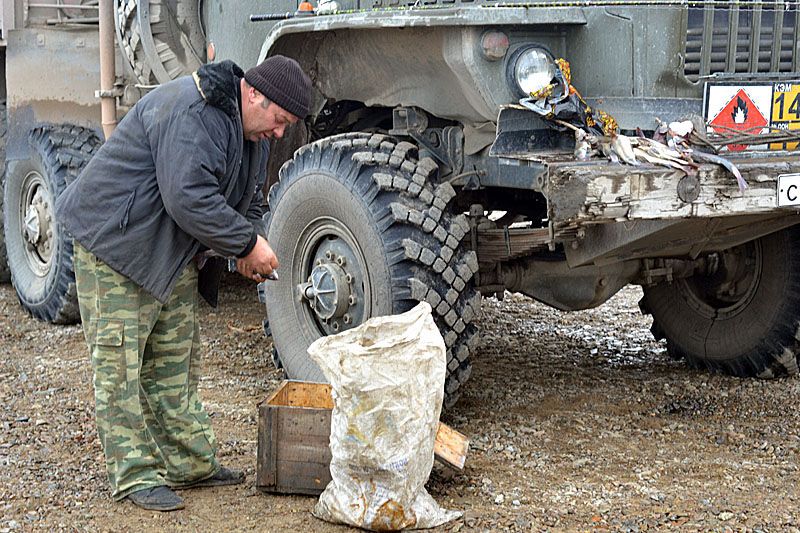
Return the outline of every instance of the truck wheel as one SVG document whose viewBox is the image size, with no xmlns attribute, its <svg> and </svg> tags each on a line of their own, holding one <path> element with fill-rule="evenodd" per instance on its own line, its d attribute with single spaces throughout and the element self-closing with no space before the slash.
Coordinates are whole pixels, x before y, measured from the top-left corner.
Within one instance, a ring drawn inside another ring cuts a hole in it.
<svg viewBox="0 0 800 533">
<path fill-rule="evenodd" d="M 349 329 L 371 317 L 405 312 L 422 300 L 429 302 L 447 347 L 448 372 L 445 387 L 445 406 L 452 406 L 471 371 L 470 354 L 475 350 L 479 335 L 473 323 L 480 306 L 480 296 L 471 283 L 478 266 L 475 252 L 465 250 L 460 242 L 470 233 L 466 216 L 449 213 L 447 207 L 455 193 L 450 183 L 436 183 L 437 165 L 429 158 L 418 159 L 416 146 L 379 134 L 352 133 L 327 138 L 301 148 L 281 170 L 279 182 L 269 192 L 270 215 L 267 222 L 268 239 L 282 264 L 280 282 L 267 282 L 266 299 L 269 322 L 278 359 L 291 379 L 324 380 L 321 370 L 309 359 L 305 349 L 317 338 Z"/>
<path fill-rule="evenodd" d="M 79 319 L 72 259 L 72 241 L 54 218 L 55 200 L 69 182 L 74 179 L 102 143 L 92 131 L 75 126 L 66 125 L 35 128 L 29 136 L 30 156 L 26 159 L 9 161 L 4 188 L 5 237 L 12 282 L 22 306 L 36 318 L 58 324 L 74 323 Z"/>
<path fill-rule="evenodd" d="M 201 66 L 205 61 L 205 40 L 200 23 L 199 2 L 177 2 L 173 0 L 115 0 L 117 38 L 125 62 L 140 84 L 149 85 L 163 84 L 183 75 L 189 74 Z"/>
<path fill-rule="evenodd" d="M 657 339 L 666 338 L 670 356 L 684 359 L 691 366 L 742 377 L 769 378 L 797 374 L 800 348 L 800 228 L 793 227 L 711 256 L 713 272 L 644 288 L 644 296 L 640 304 L 643 311 L 653 315 L 653 332 Z"/>
<path fill-rule="evenodd" d="M 8 283 L 10 280 L 10 271 L 8 267 L 4 233 L 3 232 L 4 223 L 3 210 L 3 195 L 0 193 L 0 283 Z M 5 149 L 7 130 L 7 124 L 6 105 L 5 101 L 0 101 L 0 186 L 4 182 L 5 176 Z M 3 187 L 0 187 L 1 192 Z"/>
</svg>

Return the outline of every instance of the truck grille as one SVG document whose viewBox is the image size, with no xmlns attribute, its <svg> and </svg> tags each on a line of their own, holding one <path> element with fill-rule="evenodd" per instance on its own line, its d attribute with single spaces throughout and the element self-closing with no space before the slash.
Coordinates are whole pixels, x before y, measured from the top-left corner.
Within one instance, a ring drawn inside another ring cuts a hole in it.
<svg viewBox="0 0 800 533">
<path fill-rule="evenodd" d="M 689 7 L 684 52 L 684 73 L 689 80 L 696 81 L 705 76 L 730 74 L 745 78 L 760 75 L 797 73 L 800 59 L 800 46 L 798 42 L 798 1 L 743 1 L 731 0 L 730 5 L 715 0 L 702 7 Z"/>
</svg>

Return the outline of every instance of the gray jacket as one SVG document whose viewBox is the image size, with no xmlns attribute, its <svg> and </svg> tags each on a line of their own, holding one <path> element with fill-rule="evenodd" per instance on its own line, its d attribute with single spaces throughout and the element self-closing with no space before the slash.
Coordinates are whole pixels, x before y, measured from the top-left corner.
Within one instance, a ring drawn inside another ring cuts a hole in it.
<svg viewBox="0 0 800 533">
<path fill-rule="evenodd" d="M 67 187 L 57 200 L 56 213 L 68 233 L 105 263 L 137 284 L 163 303 L 167 300 L 179 275 L 198 252 L 207 249 L 229 257 L 246 255 L 253 247 L 261 224 L 263 194 L 268 144 L 244 141 L 239 100 L 241 69 L 231 61 L 202 66 L 195 75 L 177 79 L 152 91 L 134 106 L 76 180 Z"/>
</svg>

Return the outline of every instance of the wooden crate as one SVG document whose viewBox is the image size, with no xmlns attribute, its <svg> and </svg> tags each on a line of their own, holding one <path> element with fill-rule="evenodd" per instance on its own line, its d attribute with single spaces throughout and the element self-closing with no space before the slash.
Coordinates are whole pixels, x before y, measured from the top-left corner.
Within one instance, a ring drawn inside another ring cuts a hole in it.
<svg viewBox="0 0 800 533">
<path fill-rule="evenodd" d="M 292 381 L 284 381 L 278 389 L 265 401 L 259 405 L 256 487 L 269 492 L 292 493 L 319 495 L 331 479 L 329 468 L 331 457 L 329 442 L 333 404 L 330 385 L 319 383 Z M 463 469 L 470 441 L 462 434 L 440 422 L 433 451 L 437 460 L 457 470 Z"/>
<path fill-rule="evenodd" d="M 276 392 L 259 406 L 256 486 L 265 491 L 319 495 L 331 479 L 329 468 L 331 457 L 329 442 L 333 403 L 329 385 L 294 381 L 284 381 Z"/>
</svg>

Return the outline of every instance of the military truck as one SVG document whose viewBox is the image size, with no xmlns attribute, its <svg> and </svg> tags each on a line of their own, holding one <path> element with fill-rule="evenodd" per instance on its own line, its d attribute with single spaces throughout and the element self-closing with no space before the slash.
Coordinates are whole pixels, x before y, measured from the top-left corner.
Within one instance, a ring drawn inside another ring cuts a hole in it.
<svg viewBox="0 0 800 533">
<path fill-rule="evenodd" d="M 23 307 L 36 317 L 53 323 L 70 323 L 79 320 L 72 265 L 72 243 L 54 218 L 54 201 L 58 194 L 80 171 L 103 141 L 100 96 L 117 104 L 121 114 L 153 86 L 192 71 L 205 61 L 205 46 L 200 29 L 197 7 L 171 2 L 100 2 L 89 0 L 5 0 L 0 3 L 0 58 L 3 68 L 2 99 L 7 102 L 7 127 L 3 197 L 3 238 L 0 242 L 0 281 L 11 280 Z M 98 37 L 101 8 L 105 4 L 108 31 L 104 49 Z M 106 90 L 101 92 L 101 60 L 103 56 L 111 60 Z M 114 46 L 115 22 L 117 37 L 120 47 Z M 116 122 L 112 111 L 107 123 Z"/>
<path fill-rule="evenodd" d="M 471 358 L 479 346 L 478 318 L 481 298 L 517 291 L 563 311 L 597 307 L 629 283 L 643 286 L 642 311 L 653 315 L 653 333 L 667 342 L 669 354 L 694 366 L 744 377 L 769 378 L 798 373 L 800 284 L 797 209 L 800 165 L 793 131 L 800 128 L 798 1 L 640 0 L 505 2 L 470 0 L 348 0 L 321 3 L 316 13 L 298 12 L 299 1 L 224 1 L 163 2 L 116 2 L 117 38 L 125 71 L 117 75 L 115 97 L 123 110 L 143 92 L 208 60 L 233 59 L 246 68 L 274 53 L 295 57 L 312 77 L 315 92 L 313 116 L 273 146 L 268 187 L 267 236 L 281 261 L 280 280 L 263 284 L 275 362 L 295 379 L 323 379 L 305 351 L 314 339 L 351 328 L 374 316 L 405 311 L 421 300 L 430 303 L 448 349 L 446 403 L 452 406 L 471 371 Z M 565 96 L 580 92 L 582 102 L 615 118 L 619 135 L 634 139 L 658 136 L 661 124 L 689 119 L 699 137 L 707 141 L 707 124 L 719 132 L 740 131 L 739 143 L 721 143 L 723 160 L 700 156 L 711 149 L 693 147 L 699 162 L 689 170 L 640 161 L 636 165 L 577 155 L 575 131 L 532 108 L 531 96 L 564 75 L 560 57 L 570 64 Z M 65 276 L 53 294 L 69 302 L 69 242 L 45 216 L 60 254 L 40 248 L 42 230 L 22 230 L 27 247 Z M 20 152 L 9 151 L 6 185 L 6 243 L 11 251 L 20 223 L 9 225 L 9 212 L 42 214 L 36 194 L 16 194 L 9 183 Z M 39 300 L 28 296 L 9 251 L 12 275 L 23 305 L 46 320 L 63 320 L 63 313 L 37 313 Z M 36 143 L 37 135 L 14 131 L 17 105 L 9 92 L 10 135 Z M 40 122 L 59 123 L 34 112 L 34 132 Z M 736 168 L 748 187 L 737 185 Z M 168 18 L 173 31 L 162 30 Z"/>
</svg>

